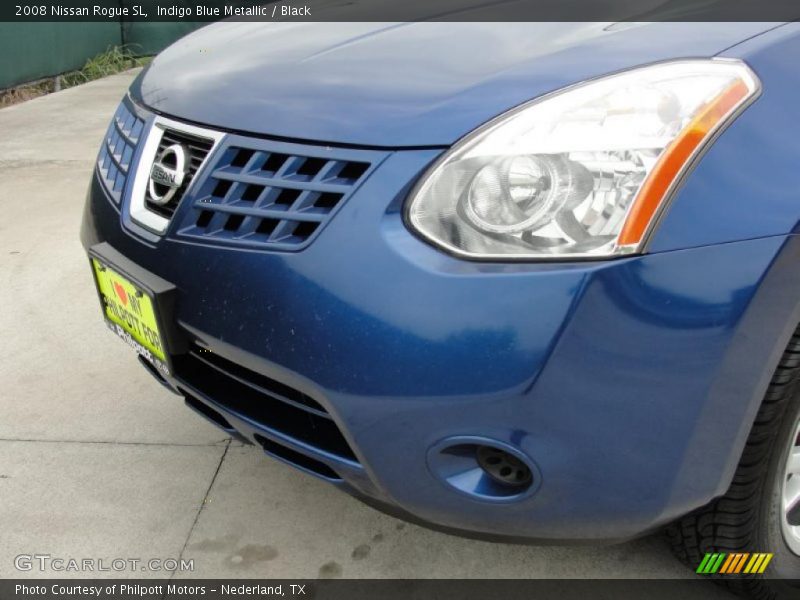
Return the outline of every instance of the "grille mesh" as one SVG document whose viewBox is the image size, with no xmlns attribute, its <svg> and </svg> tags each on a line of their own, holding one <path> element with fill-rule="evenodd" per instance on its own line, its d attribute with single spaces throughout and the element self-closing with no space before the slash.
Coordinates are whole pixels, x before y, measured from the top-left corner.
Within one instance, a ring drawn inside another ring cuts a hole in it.
<svg viewBox="0 0 800 600">
<path fill-rule="evenodd" d="M 120 203 L 134 153 L 137 146 L 144 127 L 144 122 L 131 112 L 124 103 L 121 103 L 114 116 L 107 132 L 98 157 L 98 171 L 108 192 L 116 204 Z"/>
<path fill-rule="evenodd" d="M 204 397 L 225 410 L 247 419 L 264 429 L 307 445 L 316 451 L 335 455 L 353 462 L 359 462 L 353 451 L 331 416 L 322 405 L 303 393 L 196 346 L 192 346 L 187 354 L 175 357 L 175 376 L 191 391 Z"/>
<path fill-rule="evenodd" d="M 159 231 L 202 244 L 232 246 L 278 251 L 298 251 L 310 244 L 336 212 L 389 154 L 384 150 L 337 147 L 264 139 L 191 127 L 175 122 L 148 125 L 152 120 L 144 111 L 124 100 L 116 111 L 98 155 L 97 172 L 114 203 L 121 205 L 138 145 L 145 143 L 145 130 L 162 133 L 155 153 L 156 160 L 169 145 L 180 144 L 189 154 L 189 169 L 181 187 L 165 206 L 150 199 L 148 186 L 137 186 L 136 210 L 145 210 L 173 223 L 167 231 L 165 224 Z M 142 178 L 149 178 L 150 165 L 141 165 Z"/>
<path fill-rule="evenodd" d="M 193 194 L 192 210 L 188 211 L 181 225 L 179 235 L 209 242 L 276 249 L 296 250 L 306 246 L 360 182 L 367 177 L 374 164 L 368 160 L 355 160 L 350 156 L 336 154 L 329 149 L 312 150 L 304 146 L 303 152 L 291 151 L 277 145 L 271 148 L 248 148 L 243 145 L 231 144 L 221 152 L 214 169 Z"/>
</svg>

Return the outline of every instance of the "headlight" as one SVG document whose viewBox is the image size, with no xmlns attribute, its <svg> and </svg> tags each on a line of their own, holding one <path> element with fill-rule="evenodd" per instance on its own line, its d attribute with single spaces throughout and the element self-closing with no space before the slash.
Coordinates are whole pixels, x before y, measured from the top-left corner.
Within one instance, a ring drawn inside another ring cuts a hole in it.
<svg viewBox="0 0 800 600">
<path fill-rule="evenodd" d="M 492 121 L 458 143 L 435 164 L 412 193 L 406 213 L 411 226 L 432 243 L 465 257 L 502 259 L 585 258 L 619 255 L 638 251 L 660 207 L 703 145 L 757 95 L 760 86 L 754 74 L 741 62 L 729 60 L 689 60 L 649 66 L 598 79 L 557 92 L 524 105 Z"/>
</svg>

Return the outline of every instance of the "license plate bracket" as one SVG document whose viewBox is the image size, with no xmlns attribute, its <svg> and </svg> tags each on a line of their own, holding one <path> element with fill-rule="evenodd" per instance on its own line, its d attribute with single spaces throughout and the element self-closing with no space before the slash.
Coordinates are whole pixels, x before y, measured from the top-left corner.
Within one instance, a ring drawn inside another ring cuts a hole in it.
<svg viewBox="0 0 800 600">
<path fill-rule="evenodd" d="M 176 289 L 174 285 L 142 268 L 121 254 L 106 242 L 90 247 L 89 252 L 90 262 L 105 322 L 109 328 L 113 332 L 153 365 L 161 374 L 168 377 L 173 373 L 173 355 L 185 352 L 185 344 L 178 333 L 172 318 Z"/>
</svg>

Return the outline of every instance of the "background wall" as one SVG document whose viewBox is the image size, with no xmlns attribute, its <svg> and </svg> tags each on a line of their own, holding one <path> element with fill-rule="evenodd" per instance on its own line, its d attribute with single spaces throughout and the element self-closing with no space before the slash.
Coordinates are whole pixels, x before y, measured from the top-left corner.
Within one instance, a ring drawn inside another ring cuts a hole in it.
<svg viewBox="0 0 800 600">
<path fill-rule="evenodd" d="M 123 43 L 131 45 L 131 50 L 140 55 L 151 55 L 157 53 L 176 40 L 197 28 L 206 24 L 204 23 L 180 22 L 127 22 L 122 25 L 123 31 L 122 35 Z"/>
<path fill-rule="evenodd" d="M 124 45 L 137 55 L 148 55 L 155 54 L 174 41 L 204 24 L 189 22 L 123 22 L 114 20 L 105 22 L 67 23 L 48 23 L 0 22 L 0 90 L 24 83 L 74 70 L 80 69 L 88 59 L 105 51 L 110 47 Z M 121 0 L 126 4 L 140 4 L 154 12 L 155 0 Z M 191 0 L 174 0 L 172 4 L 192 6 Z M 205 1 L 205 5 L 214 5 L 214 1 Z M 220 0 L 219 5 L 225 4 L 225 0 Z"/>
<path fill-rule="evenodd" d="M 114 21 L 107 23 L 0 23 L 0 89 L 49 76 L 80 68 L 88 58 L 102 52 L 109 47 L 121 44 L 120 24 Z"/>
</svg>

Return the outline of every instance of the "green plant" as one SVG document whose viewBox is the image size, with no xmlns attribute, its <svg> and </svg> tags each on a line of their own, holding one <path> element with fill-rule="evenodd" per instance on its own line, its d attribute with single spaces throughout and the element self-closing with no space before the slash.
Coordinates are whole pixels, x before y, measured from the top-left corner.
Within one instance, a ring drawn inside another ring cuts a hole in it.
<svg viewBox="0 0 800 600">
<path fill-rule="evenodd" d="M 151 59 L 150 57 L 138 57 L 129 46 L 110 47 L 104 52 L 94 57 L 90 58 L 80 70 L 64 74 L 62 78 L 62 87 L 66 88 L 78 85 L 140 66 L 146 65 Z"/>
</svg>

